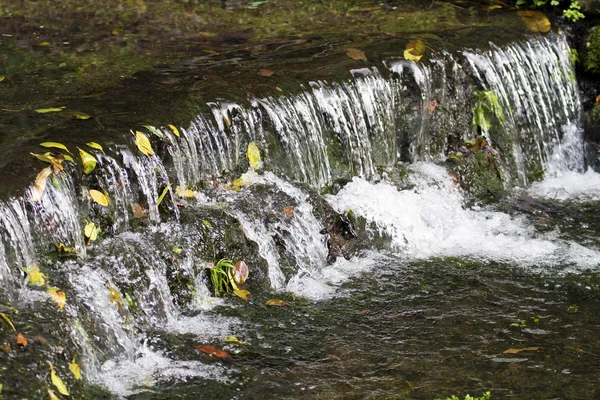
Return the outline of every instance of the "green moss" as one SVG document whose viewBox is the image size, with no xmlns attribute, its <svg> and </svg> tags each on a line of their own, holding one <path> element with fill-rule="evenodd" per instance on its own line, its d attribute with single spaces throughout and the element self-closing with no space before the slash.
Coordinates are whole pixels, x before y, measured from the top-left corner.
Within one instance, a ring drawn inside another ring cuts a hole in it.
<svg viewBox="0 0 600 400">
<path fill-rule="evenodd" d="M 585 69 L 589 72 L 596 73 L 600 73 L 600 29 L 595 28 L 591 33 L 586 44 L 587 46 L 587 52 L 585 56 L 584 63 Z"/>
<path fill-rule="evenodd" d="M 452 164 L 450 169 L 454 174 L 462 189 L 466 191 L 470 196 L 472 201 L 486 203 L 494 202 L 503 197 L 505 191 L 503 178 L 497 164 L 497 160 L 491 155 L 482 150 L 471 150 L 461 158 L 457 157 L 452 159 Z"/>
</svg>

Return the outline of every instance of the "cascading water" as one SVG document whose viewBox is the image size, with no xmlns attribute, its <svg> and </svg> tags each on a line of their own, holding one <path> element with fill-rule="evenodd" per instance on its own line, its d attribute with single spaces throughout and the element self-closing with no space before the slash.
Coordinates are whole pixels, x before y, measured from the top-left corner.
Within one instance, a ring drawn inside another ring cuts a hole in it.
<svg viewBox="0 0 600 400">
<path fill-rule="evenodd" d="M 406 259 L 426 259 L 434 257 L 462 257 L 515 263 L 522 266 L 551 266 L 564 263 L 575 269 L 594 268 L 600 261 L 600 253 L 573 242 L 538 235 L 526 220 L 498 212 L 464 208 L 464 198 L 444 167 L 430 163 L 442 161 L 453 147 L 478 135 L 471 123 L 472 94 L 478 89 L 496 92 L 506 116 L 500 127 L 481 132 L 499 151 L 507 184 L 527 185 L 538 170 L 557 176 L 568 170 L 582 171 L 579 102 L 565 38 L 550 36 L 483 52 L 468 50 L 457 56 L 442 52 L 427 65 L 404 61 L 388 61 L 389 71 L 370 69 L 352 70 L 353 81 L 337 83 L 313 82 L 298 95 L 252 99 L 248 108 L 228 103 L 211 103 L 212 119 L 199 115 L 187 128 L 160 128 L 159 155 L 145 155 L 129 148 L 113 148 L 110 156 L 95 152 L 97 171 L 76 184 L 72 167 L 53 177 L 37 203 L 29 195 L 0 204 L 0 276 L 11 303 L 38 290 L 23 284 L 20 268 L 39 264 L 53 284 L 62 284 L 68 299 L 63 316 L 73 325 L 74 351 L 83 356 L 85 376 L 123 397 L 160 380 L 196 378 L 222 379 L 230 368 L 214 368 L 195 361 L 175 361 L 152 346 L 153 340 L 162 335 L 193 335 L 197 340 L 225 336 L 235 330 L 238 320 L 207 317 L 203 312 L 222 302 L 211 295 L 206 283 L 205 266 L 221 258 L 252 259 L 251 278 L 265 281 L 272 289 L 292 291 L 316 299 L 329 298 L 347 278 L 375 267 L 381 254 L 367 251 L 326 265 L 336 245 L 343 247 L 345 240 L 330 228 L 330 222 L 345 223 L 348 214 L 365 220 L 367 234 L 388 240 L 378 250 Z M 251 169 L 235 181 L 248 165 L 244 154 L 250 142 L 258 143 L 267 172 Z M 104 231 L 96 244 L 84 242 L 83 224 L 94 219 Z M 90 188 L 102 189 L 111 201 L 107 209 L 95 204 L 87 194 Z M 349 180 L 339 192 L 322 198 L 315 192 Z M 48 255 L 51 246 L 73 249 L 69 254 Z M 314 202 L 319 202 L 335 209 L 326 216 Z M 409 178 L 394 179 L 403 170 Z M 398 162 L 420 161 L 408 166 Z"/>
</svg>

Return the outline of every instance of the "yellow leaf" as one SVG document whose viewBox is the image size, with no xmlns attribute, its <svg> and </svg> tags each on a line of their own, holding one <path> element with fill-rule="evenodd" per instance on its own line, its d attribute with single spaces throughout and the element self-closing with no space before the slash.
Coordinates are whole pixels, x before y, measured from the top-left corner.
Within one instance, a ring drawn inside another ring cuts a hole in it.
<svg viewBox="0 0 600 400">
<path fill-rule="evenodd" d="M 274 71 L 266 69 L 260 69 L 258 72 L 258 74 L 265 77 L 269 77 L 273 75 L 274 73 Z"/>
<path fill-rule="evenodd" d="M 65 160 L 69 161 L 74 163 L 74 159 L 69 155 L 63 155 Z"/>
<path fill-rule="evenodd" d="M 354 60 L 360 60 L 367 61 L 367 58 L 364 52 L 364 51 L 354 48 L 347 48 L 343 50 L 345 50 L 346 54 Z"/>
<path fill-rule="evenodd" d="M 71 372 L 77 380 L 81 379 L 81 375 L 80 364 L 79 364 L 75 362 L 75 358 L 73 358 L 73 360 L 69 364 L 69 368 Z"/>
<path fill-rule="evenodd" d="M 266 302 L 266 305 L 270 306 L 274 306 L 283 307 L 288 306 L 290 305 L 286 302 L 282 300 L 276 299 L 271 299 Z"/>
<path fill-rule="evenodd" d="M 66 108 L 65 106 L 61 106 L 61 107 L 48 108 L 36 109 L 35 111 L 42 114 L 47 113 L 61 112 L 62 111 Z"/>
<path fill-rule="evenodd" d="M 144 133 L 137 131 L 135 132 L 136 138 L 135 143 L 140 151 L 144 154 L 147 155 L 153 155 L 155 154 L 153 150 L 150 142 L 148 138 Z"/>
<path fill-rule="evenodd" d="M 63 171 L 62 163 L 65 158 L 63 154 L 57 153 L 54 154 L 50 152 L 43 153 L 45 154 L 41 154 L 29 153 L 41 161 L 46 162 L 51 164 L 55 173 L 58 173 L 58 171 Z"/>
<path fill-rule="evenodd" d="M 46 281 L 45 276 L 39 269 L 38 265 L 34 265 L 30 267 L 24 267 L 23 269 L 27 274 L 29 279 L 29 283 L 36 286 L 41 286 L 45 285 Z"/>
<path fill-rule="evenodd" d="M 282 90 L 281 88 L 276 86 L 275 89 L 280 92 L 283 92 L 283 88 Z"/>
<path fill-rule="evenodd" d="M 66 303 L 66 297 L 65 293 L 59 290 L 60 289 L 56 287 L 52 287 L 47 289 L 47 292 L 50 296 L 53 301 L 58 305 L 60 309 L 63 309 Z"/>
<path fill-rule="evenodd" d="M 545 33 L 551 31 L 551 24 L 547 17 L 540 11 L 524 10 L 517 12 L 527 27 L 531 32 L 538 33 L 536 32 Z"/>
<path fill-rule="evenodd" d="M 5 77 L 6 76 L 1 76 L 0 74 L 0 82 L 4 81 Z"/>
<path fill-rule="evenodd" d="M 49 397 L 50 400 L 60 400 L 59 397 L 57 397 L 55 393 L 51 389 L 47 389 Z"/>
<path fill-rule="evenodd" d="M 78 147 L 80 155 L 84 169 L 84 174 L 89 174 L 95 169 L 97 161 L 96 160 L 94 156 Z"/>
<path fill-rule="evenodd" d="M 169 186 L 166 186 L 163 191 L 159 197 L 157 201 L 157 207 L 160 206 L 161 203 L 164 198 L 169 190 Z"/>
<path fill-rule="evenodd" d="M 50 367 L 51 375 L 51 380 L 53 384 L 56 388 L 60 394 L 62 394 L 66 396 L 69 396 L 69 392 L 68 392 L 67 388 L 60 377 L 56 374 L 51 363 L 49 361 L 48 363 Z"/>
<path fill-rule="evenodd" d="M 239 297 L 246 301 L 249 301 L 251 297 L 251 293 L 250 292 L 246 290 L 239 289 L 233 291 L 234 294 Z"/>
<path fill-rule="evenodd" d="M 246 184 L 244 181 L 243 177 L 242 177 L 235 179 L 232 183 L 233 189 L 238 190 L 242 187 L 246 185 Z"/>
<path fill-rule="evenodd" d="M 77 253 L 77 251 L 75 247 L 66 247 L 64 243 L 60 242 L 59 245 L 56 246 L 58 252 L 69 253 Z"/>
<path fill-rule="evenodd" d="M 99 144 L 95 142 L 89 142 L 85 144 L 91 148 L 96 149 L 100 151 L 104 154 L 105 154 L 102 146 Z"/>
<path fill-rule="evenodd" d="M 425 43 L 419 39 L 415 39 L 417 40 L 410 41 L 407 45 L 404 51 L 404 59 L 412 61 L 419 61 L 423 56 L 426 49 Z"/>
<path fill-rule="evenodd" d="M 43 169 L 37 176 L 32 187 L 31 194 L 30 198 L 32 202 L 38 202 L 42 197 L 46 184 L 48 178 L 52 172 L 52 168 L 50 166 Z"/>
<path fill-rule="evenodd" d="M 195 197 L 197 193 L 196 192 L 186 188 L 187 189 L 183 189 L 179 187 L 177 187 L 175 191 L 175 192 L 178 196 L 188 198 Z"/>
<path fill-rule="evenodd" d="M 260 151 L 258 147 L 255 142 L 250 142 L 248 145 L 247 153 L 247 157 L 249 161 L 250 165 L 250 167 L 254 170 L 259 170 L 262 164 L 261 161 Z"/>
<path fill-rule="evenodd" d="M 170 124 L 168 126 L 173 132 L 177 137 L 180 137 L 180 133 L 176 127 L 174 125 Z"/>
<path fill-rule="evenodd" d="M 90 222 L 84 226 L 84 233 L 87 238 L 91 241 L 95 241 L 97 238 L 99 231 L 98 227 L 96 226 L 94 222 Z"/>
<path fill-rule="evenodd" d="M 92 189 L 88 191 L 90 195 L 95 202 L 103 206 L 108 207 L 110 203 L 109 199 L 106 195 L 101 192 L 97 190 Z"/>
<path fill-rule="evenodd" d="M 46 41 L 39 43 L 39 47 L 40 46 L 44 47 L 49 46 L 50 43 Z"/>
<path fill-rule="evenodd" d="M 12 322 L 4 313 L 0 313 L 0 318 L 4 319 L 11 328 L 16 332 L 16 329 Z"/>
<path fill-rule="evenodd" d="M 87 120 L 91 118 L 91 116 L 87 114 L 79 112 L 75 112 L 74 114 L 73 112 L 73 118 L 80 120 Z"/>
<path fill-rule="evenodd" d="M 508 349 L 502 353 L 506 354 L 517 354 L 524 351 L 535 351 L 539 350 L 539 347 L 528 347 L 526 348 L 519 348 L 521 349 L 513 348 Z"/>
<path fill-rule="evenodd" d="M 228 343 L 242 343 L 237 337 L 233 336 L 228 336 L 226 337 L 225 337 L 224 341 Z"/>
<path fill-rule="evenodd" d="M 109 285 L 107 285 L 107 287 L 109 291 L 109 298 L 112 303 L 116 305 L 119 310 L 121 310 L 123 301 L 121 296 L 118 290 Z"/>
<path fill-rule="evenodd" d="M 57 142 L 42 142 L 44 143 L 40 143 L 40 146 L 48 148 L 58 148 L 64 150 L 69 153 L 72 154 L 65 145 L 62 144 Z"/>
</svg>

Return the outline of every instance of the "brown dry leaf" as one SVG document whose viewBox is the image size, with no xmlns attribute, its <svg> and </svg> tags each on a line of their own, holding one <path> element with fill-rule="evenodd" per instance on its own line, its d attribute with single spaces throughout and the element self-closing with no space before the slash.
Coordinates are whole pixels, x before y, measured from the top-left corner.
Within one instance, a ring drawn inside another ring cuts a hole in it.
<svg viewBox="0 0 600 400">
<path fill-rule="evenodd" d="M 347 55 L 354 60 L 359 60 L 368 61 L 364 51 L 354 48 L 348 48 L 344 49 Z"/>
<path fill-rule="evenodd" d="M 258 72 L 258 74 L 265 77 L 269 77 L 273 75 L 274 73 L 274 71 L 266 69 L 260 69 Z"/>
<path fill-rule="evenodd" d="M 236 284 L 240 284 L 244 283 L 247 279 L 249 275 L 249 269 L 246 263 L 242 260 L 243 261 L 238 261 L 235 265 L 235 271 L 234 280 Z"/>
<path fill-rule="evenodd" d="M 282 300 L 278 299 L 271 299 L 266 302 L 266 305 L 271 306 L 285 307 L 290 305 L 288 303 Z"/>
<path fill-rule="evenodd" d="M 282 211 L 283 211 L 284 214 L 290 217 L 293 217 L 294 215 L 294 208 L 291 206 L 285 206 Z"/>
<path fill-rule="evenodd" d="M 146 217 L 148 215 L 148 211 L 144 209 L 143 208 L 139 203 L 133 203 L 131 206 L 133 212 L 134 218 L 139 219 Z"/>
<path fill-rule="evenodd" d="M 20 333 L 17 336 L 16 343 L 21 346 L 23 347 L 27 347 L 28 343 L 27 339 Z"/>
<path fill-rule="evenodd" d="M 279 87 L 275 87 L 276 90 L 280 92 L 284 92 L 282 91 L 284 90 Z"/>
<path fill-rule="evenodd" d="M 10 352 L 11 348 L 9 344 L 7 343 L 5 343 L 0 346 L 0 350 L 6 353 Z"/>
<path fill-rule="evenodd" d="M 32 202 L 37 202 L 41 200 L 44 191 L 46 186 L 47 179 L 52 172 L 52 167 L 49 166 L 43 169 L 37 176 L 34 182 L 30 198 Z"/>
<path fill-rule="evenodd" d="M 526 348 L 519 348 L 521 349 L 513 348 L 508 349 L 502 353 L 506 354 L 517 354 L 524 351 L 536 351 L 540 348 L 538 347 L 528 347 Z"/>
<path fill-rule="evenodd" d="M 551 24 L 547 17 L 540 11 L 524 10 L 522 11 L 517 11 L 518 14 L 524 22 L 528 29 L 532 32 L 537 33 L 537 32 L 544 33 L 551 31 Z"/>
<path fill-rule="evenodd" d="M 600 102 L 600 95 L 598 95 L 595 100 L 596 103 Z"/>
<path fill-rule="evenodd" d="M 193 346 L 197 349 L 206 354 L 207 354 L 212 357 L 221 358 L 231 358 L 231 356 L 227 351 L 218 349 L 213 346 L 207 345 L 203 345 L 201 346 Z"/>
<path fill-rule="evenodd" d="M 438 104 L 437 100 L 434 99 L 430 101 L 428 110 L 430 115 L 435 111 L 439 104 Z"/>
</svg>

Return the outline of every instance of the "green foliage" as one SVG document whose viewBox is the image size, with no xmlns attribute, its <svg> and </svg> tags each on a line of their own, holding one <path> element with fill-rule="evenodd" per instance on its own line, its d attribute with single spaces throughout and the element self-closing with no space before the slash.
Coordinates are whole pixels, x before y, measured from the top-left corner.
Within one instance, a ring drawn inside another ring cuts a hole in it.
<svg viewBox="0 0 600 400">
<path fill-rule="evenodd" d="M 468 393 L 464 398 L 464 400 L 487 400 L 491 399 L 491 394 L 489 391 L 485 393 L 480 397 L 476 397 L 470 396 Z M 454 395 L 450 397 L 448 397 L 444 400 L 460 400 L 460 398 Z M 441 399 L 435 399 L 438 400 L 443 400 Z"/>
<path fill-rule="evenodd" d="M 597 28 L 593 30 L 586 43 L 587 48 L 587 52 L 585 55 L 584 66 L 587 71 L 595 73 L 600 73 L 600 29 Z"/>
<path fill-rule="evenodd" d="M 504 121 L 505 117 L 502 108 L 496 95 L 492 90 L 475 91 L 476 99 L 475 105 L 473 108 L 473 119 L 472 121 L 473 125 L 478 126 L 483 131 L 488 131 L 491 126 L 491 117 L 494 116 L 500 121 Z"/>
<path fill-rule="evenodd" d="M 221 296 L 222 294 L 231 292 L 238 289 L 234 281 L 235 271 L 235 266 L 232 260 L 223 258 L 210 268 L 209 269 L 210 278 L 213 288 L 215 296 Z"/>
<path fill-rule="evenodd" d="M 539 9 L 549 5 L 553 7 L 558 7 L 562 3 L 564 4 L 563 0 L 518 0 L 516 4 L 519 8 L 534 9 Z M 568 7 L 563 10 L 563 15 L 568 21 L 575 22 L 585 17 L 577 0 L 569 0 L 570 2 Z"/>
</svg>

